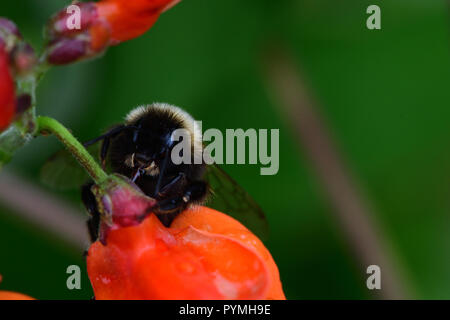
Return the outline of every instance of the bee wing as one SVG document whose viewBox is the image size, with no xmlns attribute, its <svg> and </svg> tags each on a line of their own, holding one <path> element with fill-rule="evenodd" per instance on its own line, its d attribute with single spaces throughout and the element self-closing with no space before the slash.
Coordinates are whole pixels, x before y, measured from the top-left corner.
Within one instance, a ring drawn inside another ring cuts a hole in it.
<svg viewBox="0 0 450 320">
<path fill-rule="evenodd" d="M 60 150 L 54 154 L 45 162 L 40 171 L 40 179 L 43 184 L 55 190 L 66 190 L 77 189 L 89 180 L 89 177 L 87 173 L 68 151 L 64 150 Z M 87 148 L 90 153 L 97 158 L 98 156 L 98 151 L 100 147 L 100 142 Z"/>
<path fill-rule="evenodd" d="M 258 236 L 263 239 L 267 238 L 268 232 L 268 224 L 264 213 L 260 207 L 252 197 L 232 178 L 218 166 L 213 164 L 214 165 L 208 165 L 205 173 L 204 178 L 209 184 L 212 192 L 211 196 L 207 203 L 208 206 L 227 214 L 238 220 L 242 223 Z"/>
</svg>

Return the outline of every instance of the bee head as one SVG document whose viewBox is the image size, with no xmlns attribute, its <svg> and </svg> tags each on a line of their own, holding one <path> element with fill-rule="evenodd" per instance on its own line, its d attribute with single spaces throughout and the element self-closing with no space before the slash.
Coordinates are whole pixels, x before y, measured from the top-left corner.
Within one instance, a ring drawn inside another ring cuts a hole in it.
<svg viewBox="0 0 450 320">
<path fill-rule="evenodd" d="M 201 135 L 201 130 L 197 127 L 193 118 L 181 109 L 177 107 L 165 104 L 157 103 L 139 107 L 131 111 L 127 116 L 124 124 L 127 129 L 116 138 L 111 145 L 111 162 L 113 170 L 138 177 L 144 175 L 155 177 L 159 175 L 174 175 L 180 170 L 179 165 L 174 164 L 171 158 L 171 152 L 176 143 L 173 139 L 173 134 L 176 129 L 185 129 L 191 136 L 191 145 L 193 149 L 198 150 L 202 148 Z"/>
<path fill-rule="evenodd" d="M 157 129 L 156 131 L 154 127 L 149 127 L 142 123 L 139 123 L 132 133 L 132 148 L 125 158 L 125 165 L 134 170 L 139 170 L 143 173 L 150 176 L 155 176 L 159 175 L 161 171 L 161 167 L 165 161 L 167 162 L 166 158 L 170 156 L 170 151 L 172 146 L 172 142 L 170 138 L 171 129 L 166 128 L 164 133 Z"/>
</svg>

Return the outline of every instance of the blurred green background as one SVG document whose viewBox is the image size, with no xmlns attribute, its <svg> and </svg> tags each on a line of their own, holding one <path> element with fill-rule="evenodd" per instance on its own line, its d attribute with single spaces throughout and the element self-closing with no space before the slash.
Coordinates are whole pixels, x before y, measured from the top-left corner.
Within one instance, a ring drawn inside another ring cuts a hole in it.
<svg viewBox="0 0 450 320">
<path fill-rule="evenodd" d="M 376 297 L 366 287 L 366 271 L 355 256 L 336 219 L 333 208 L 315 171 L 268 89 L 261 61 L 265 49 L 270 43 L 281 42 L 291 50 L 306 79 L 343 157 L 375 209 L 377 219 L 384 229 L 385 239 L 395 251 L 413 298 L 450 299 L 450 62 L 449 5 L 445 0 L 338 1 L 328 0 L 229 0 L 223 1 L 185 0 L 162 16 L 153 28 L 143 36 L 110 49 L 103 58 L 70 66 L 54 68 L 44 78 L 38 90 L 38 113 L 54 117 L 66 125 L 83 141 L 97 136 L 104 128 L 121 120 L 130 109 L 140 104 L 161 101 L 181 106 L 202 122 L 205 128 L 280 128 L 280 172 L 274 176 L 259 176 L 259 166 L 225 165 L 225 170 L 250 192 L 266 211 L 271 230 L 267 245 L 278 265 L 286 295 L 290 299 L 362 299 Z M 5 278 L 0 288 L 27 293 L 39 299 L 86 299 L 92 296 L 81 250 L 66 244 L 54 235 L 20 218 L 14 206 L 0 204 L 0 273 Z M 42 27 L 50 15 L 69 3 L 62 0 L 0 1 L 0 14 L 15 21 L 26 38 L 38 49 L 42 44 Z M 53 192 L 39 183 L 39 170 L 46 158 L 61 147 L 54 138 L 39 138 L 21 150 L 6 170 L 81 209 L 78 192 Z M 83 266 L 82 290 L 69 291 L 66 287 L 66 267 L 72 264 Z M 372 32 L 366 28 L 366 7 L 377 3 L 382 9 L 382 30 Z"/>
</svg>

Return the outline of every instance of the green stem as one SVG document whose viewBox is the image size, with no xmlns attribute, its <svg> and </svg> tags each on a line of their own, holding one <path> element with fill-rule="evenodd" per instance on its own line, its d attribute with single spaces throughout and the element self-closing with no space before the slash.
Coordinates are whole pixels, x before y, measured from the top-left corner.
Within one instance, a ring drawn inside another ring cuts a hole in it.
<svg viewBox="0 0 450 320">
<path fill-rule="evenodd" d="M 64 145 L 68 150 L 86 170 L 95 182 L 98 184 L 102 183 L 107 177 L 107 175 L 97 162 L 93 158 L 80 142 L 60 123 L 56 120 L 49 117 L 39 116 L 37 119 L 38 128 L 38 132 L 49 132 L 55 135 Z"/>
</svg>

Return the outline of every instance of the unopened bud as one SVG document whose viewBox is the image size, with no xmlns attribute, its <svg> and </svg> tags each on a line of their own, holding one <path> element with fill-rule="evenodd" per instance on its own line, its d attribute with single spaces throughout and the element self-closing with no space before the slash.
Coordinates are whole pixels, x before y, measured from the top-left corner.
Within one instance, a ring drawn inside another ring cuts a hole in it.
<svg viewBox="0 0 450 320">
<path fill-rule="evenodd" d="M 20 32 L 15 23 L 8 19 L 1 17 L 0 18 L 0 33 L 4 33 L 6 36 L 6 34 L 13 35 L 19 38 L 22 38 L 22 36 Z"/>
<path fill-rule="evenodd" d="M 97 199 L 97 205 L 101 215 L 101 221 L 99 233 L 99 240 L 104 244 L 106 244 L 108 234 L 111 230 L 115 230 L 124 227 L 139 225 L 145 217 L 149 215 L 156 204 L 155 200 L 147 196 L 134 184 L 128 178 L 117 175 L 113 175 L 106 181 L 100 185 L 94 185 L 91 190 Z"/>
<path fill-rule="evenodd" d="M 47 47 L 46 49 L 47 61 L 52 64 L 59 65 L 66 64 L 89 58 L 93 58 L 104 52 L 110 43 L 110 28 L 107 21 L 99 17 L 96 3 L 87 2 L 89 3 L 79 3 L 71 6 L 77 6 L 79 10 L 73 12 L 65 8 L 51 18 L 46 29 Z M 74 15 L 79 15 L 79 17 L 74 17 Z"/>
</svg>

